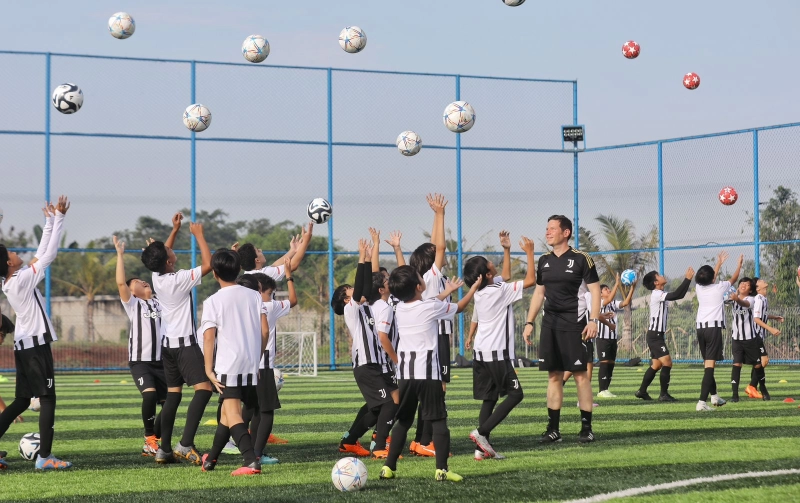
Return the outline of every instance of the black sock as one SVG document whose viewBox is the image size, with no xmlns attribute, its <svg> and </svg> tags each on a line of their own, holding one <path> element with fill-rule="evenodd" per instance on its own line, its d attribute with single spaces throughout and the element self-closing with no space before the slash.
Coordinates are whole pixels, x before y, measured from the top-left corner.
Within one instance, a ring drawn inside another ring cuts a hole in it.
<svg viewBox="0 0 800 503">
<path fill-rule="evenodd" d="M 369 409 L 365 403 L 358 411 L 355 418 L 348 431 L 348 432 L 342 440 L 341 443 L 346 444 L 353 444 L 359 439 L 353 439 L 350 442 L 351 432 L 356 431 L 360 428 L 363 418 L 369 411 Z"/>
<path fill-rule="evenodd" d="M 742 370 L 741 366 L 737 366 L 733 365 L 731 375 L 732 397 L 738 397 L 741 374 L 741 370 Z"/>
<path fill-rule="evenodd" d="M 160 439 L 162 430 L 161 425 L 161 411 L 159 411 L 155 419 L 154 423 L 154 427 L 153 431 L 155 436 Z M 163 403 L 162 405 L 162 411 L 163 409 Z"/>
<path fill-rule="evenodd" d="M 660 379 L 661 395 L 665 395 L 669 393 L 668 392 L 670 382 L 671 366 L 662 366 L 660 375 Z"/>
<path fill-rule="evenodd" d="M 382 405 L 378 414 L 377 421 L 377 427 L 375 439 L 375 445 L 373 450 L 377 451 L 386 449 L 386 440 L 393 425 L 394 420 L 398 407 L 399 406 L 391 401 Z"/>
<path fill-rule="evenodd" d="M 615 366 L 615 362 L 609 362 L 608 365 L 608 379 L 609 387 L 613 377 L 613 373 Z"/>
<path fill-rule="evenodd" d="M 478 426 L 479 432 L 481 426 L 487 421 L 492 414 L 497 403 L 497 400 L 484 400 L 480 409 Z M 488 440 L 489 436 L 488 433 L 484 435 Z"/>
<path fill-rule="evenodd" d="M 261 425 L 262 414 L 259 407 L 257 405 L 252 411 L 253 416 L 249 423 L 249 425 L 245 423 L 249 430 L 253 439 L 254 443 L 254 447 L 257 446 L 257 434 Z M 258 450 L 255 450 L 257 457 L 259 456 Z"/>
<path fill-rule="evenodd" d="M 358 421 L 354 421 L 354 422 L 344 439 L 340 443 L 350 445 L 356 444 L 365 433 L 373 426 L 374 426 L 377 420 L 377 415 L 370 410 L 367 410 L 367 413 L 363 415 L 357 416 Z"/>
<path fill-rule="evenodd" d="M 515 393 L 513 394 L 509 394 L 505 400 L 497 407 L 488 419 L 479 426 L 478 430 L 480 434 L 486 437 L 493 431 L 523 399 L 524 395 L 521 393 Z M 438 453 L 438 444 L 436 447 Z"/>
<path fill-rule="evenodd" d="M 432 437 L 435 447 L 436 469 L 448 470 L 448 460 L 450 452 L 450 432 L 447 426 L 447 419 L 439 419 L 441 420 L 430 421 L 432 432 Z"/>
<path fill-rule="evenodd" d="M 156 391 L 150 392 L 142 392 L 142 402 L 141 411 L 144 428 L 144 432 L 145 436 L 154 436 L 155 434 L 154 430 L 156 419 L 156 412 L 158 399 Z"/>
<path fill-rule="evenodd" d="M 710 376 L 710 386 L 709 391 L 711 395 L 717 395 L 718 391 L 717 390 L 717 384 L 715 378 L 714 372 L 714 368 L 713 367 L 709 370 L 711 370 Z"/>
<path fill-rule="evenodd" d="M 41 406 L 39 416 L 39 423 L 40 445 L 39 457 L 46 458 L 51 455 L 52 446 L 54 434 L 54 421 L 56 401 L 56 397 L 53 395 L 39 397 Z"/>
<path fill-rule="evenodd" d="M 758 386 L 758 375 L 759 375 L 756 368 L 752 366 L 751 371 L 751 377 L 749 385 L 754 387 L 754 388 Z"/>
<path fill-rule="evenodd" d="M 227 443 L 231 435 L 230 429 L 219 422 L 215 432 L 215 434 L 211 449 L 209 450 L 207 460 L 212 461 L 216 461 Z"/>
<path fill-rule="evenodd" d="M 31 397 L 25 397 L 23 398 L 17 398 L 10 404 L 7 407 L 0 415 L 0 437 L 1 439 L 10 426 L 18 416 L 22 414 L 30 405 Z"/>
<path fill-rule="evenodd" d="M 187 411 L 186 421 L 182 438 L 180 443 L 185 447 L 189 447 L 194 445 L 194 439 L 205 409 L 212 395 L 210 390 L 196 390 Z"/>
<path fill-rule="evenodd" d="M 606 362 L 600 362 L 599 367 L 598 373 L 599 391 L 601 392 L 607 390 L 609 386 L 609 364 Z"/>
<path fill-rule="evenodd" d="M 216 414 L 216 420 L 219 425 L 221 421 L 222 406 L 222 402 L 219 402 Z"/>
<path fill-rule="evenodd" d="M 548 410 L 548 424 L 547 431 L 559 431 L 560 423 L 560 409 L 555 410 L 548 407 L 547 412 Z"/>
<path fill-rule="evenodd" d="M 759 388 L 762 394 L 767 392 L 766 384 L 765 371 L 764 367 L 759 367 L 758 372 Z"/>
<path fill-rule="evenodd" d="M 568 381 L 568 379 L 563 379 L 562 382 L 562 387 L 564 387 Z"/>
<path fill-rule="evenodd" d="M 172 452 L 172 435 L 178 408 L 181 402 L 182 396 L 181 392 L 168 392 L 161 414 L 162 418 L 161 422 L 162 434 L 161 449 L 167 453 Z"/>
<path fill-rule="evenodd" d="M 430 421 L 424 421 L 423 424 L 422 434 L 420 439 L 420 443 L 425 446 L 429 445 L 433 440 L 433 428 Z"/>
<path fill-rule="evenodd" d="M 639 392 L 646 393 L 649 386 L 654 379 L 657 372 L 658 371 L 651 366 L 646 371 L 641 384 Z"/>
<path fill-rule="evenodd" d="M 705 368 L 701 385 L 700 401 L 707 401 L 714 379 L 714 368 L 707 367 Z"/>
<path fill-rule="evenodd" d="M 258 421 L 258 426 L 256 430 L 251 430 L 251 436 L 253 435 L 252 431 L 255 431 L 254 453 L 258 459 L 263 455 L 274 424 L 274 410 L 269 411 L 262 411 L 257 415 L 259 419 L 256 421 L 255 416 L 252 424 L 255 425 Z"/>
<path fill-rule="evenodd" d="M 590 431 L 592 428 L 592 411 L 586 411 L 580 410 L 581 420 L 581 431 Z"/>
<path fill-rule="evenodd" d="M 231 434 L 235 440 L 238 448 L 244 459 L 244 466 L 250 465 L 257 460 L 254 453 L 252 439 L 244 423 L 239 423 L 230 427 Z"/>
<path fill-rule="evenodd" d="M 254 416 L 258 415 L 255 408 L 243 407 L 242 410 L 242 415 L 243 421 L 245 425 L 252 434 L 257 430 L 251 426 L 251 422 Z"/>
<path fill-rule="evenodd" d="M 397 461 L 405 445 L 408 431 L 413 423 L 413 417 L 409 419 L 398 420 L 393 430 L 393 438 L 389 448 L 389 453 L 385 465 L 393 471 L 397 469 Z"/>
</svg>

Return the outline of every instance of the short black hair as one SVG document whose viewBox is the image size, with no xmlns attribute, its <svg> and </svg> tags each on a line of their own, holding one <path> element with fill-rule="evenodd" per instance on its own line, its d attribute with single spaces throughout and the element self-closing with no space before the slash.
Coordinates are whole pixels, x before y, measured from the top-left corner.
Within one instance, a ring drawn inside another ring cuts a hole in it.
<svg viewBox="0 0 800 503">
<path fill-rule="evenodd" d="M 8 264 L 9 256 L 8 251 L 5 245 L 0 244 L 0 277 L 6 277 L 8 270 Z"/>
<path fill-rule="evenodd" d="M 751 296 L 756 294 L 757 293 L 756 288 L 756 282 L 757 281 L 752 278 L 748 277 L 744 277 L 739 280 L 738 284 L 740 285 L 745 282 L 749 283 L 750 288 L 749 293 Z"/>
<path fill-rule="evenodd" d="M 135 280 L 139 280 L 141 278 L 136 277 L 132 277 L 128 279 L 125 284 L 130 288 L 131 283 Z"/>
<path fill-rule="evenodd" d="M 142 251 L 141 260 L 145 267 L 152 272 L 162 274 L 166 268 L 168 257 L 166 246 L 163 241 L 153 241 Z"/>
<path fill-rule="evenodd" d="M 246 243 L 240 246 L 237 253 L 238 253 L 241 263 L 241 268 L 245 271 L 249 271 L 255 269 L 256 264 L 257 252 L 255 246 L 251 243 Z"/>
<path fill-rule="evenodd" d="M 212 268 L 218 278 L 227 282 L 232 282 L 236 280 L 241 268 L 241 262 L 238 253 L 228 249 L 220 248 L 213 255 L 211 263 Z"/>
<path fill-rule="evenodd" d="M 382 272 L 373 272 L 372 275 L 371 289 L 367 298 L 367 302 L 371 304 L 381 298 L 380 289 L 384 287 L 384 284 L 386 280 L 386 276 Z"/>
<path fill-rule="evenodd" d="M 658 272 L 654 270 L 647 273 L 643 278 L 643 284 L 645 288 L 652 291 L 655 287 L 655 282 Z"/>
<path fill-rule="evenodd" d="M 435 262 L 436 250 L 436 246 L 432 243 L 424 243 L 415 249 L 413 253 L 411 254 L 408 265 L 415 269 L 421 275 L 423 275 L 432 269 Z"/>
<path fill-rule="evenodd" d="M 417 287 L 420 283 L 420 275 L 416 269 L 410 265 L 406 265 L 395 268 L 392 272 L 389 278 L 389 288 L 391 293 L 401 301 L 406 302 L 414 298 Z"/>
<path fill-rule="evenodd" d="M 605 289 L 609 289 L 610 291 L 610 287 L 606 284 L 601 284 L 600 287 L 601 290 L 605 288 Z"/>
<path fill-rule="evenodd" d="M 261 287 L 261 291 L 265 292 L 269 290 L 273 290 L 274 291 L 277 287 L 275 280 L 271 277 L 263 273 L 252 273 L 247 276 L 253 276 L 259 283 Z"/>
<path fill-rule="evenodd" d="M 343 284 L 336 288 L 333 293 L 331 300 L 331 306 L 333 309 L 335 314 L 340 316 L 344 314 L 344 310 L 345 300 L 347 296 L 346 290 L 349 288 L 353 288 L 348 284 Z"/>
<path fill-rule="evenodd" d="M 702 265 L 696 273 L 695 278 L 696 284 L 703 286 L 710 285 L 714 280 L 714 269 L 709 265 Z"/>
<path fill-rule="evenodd" d="M 384 272 L 388 274 L 389 272 L 387 268 L 382 266 L 380 266 L 379 269 L 380 272 L 383 273 L 385 273 Z"/>
<path fill-rule="evenodd" d="M 260 285 L 259 281 L 250 274 L 246 274 L 241 276 L 236 279 L 236 284 L 250 289 L 261 293 Z"/>
<path fill-rule="evenodd" d="M 488 280 L 486 276 L 488 272 L 488 260 L 482 256 L 476 256 L 466 260 L 468 261 L 464 264 L 463 273 L 463 281 L 471 288 L 479 276 L 482 276 L 481 284 L 478 289 L 479 290 L 483 289 L 488 284 Z"/>
<path fill-rule="evenodd" d="M 553 215 L 548 218 L 548 222 L 553 221 L 558 221 L 561 231 L 567 230 L 571 231 L 570 232 L 570 238 L 573 234 L 573 225 L 571 220 L 567 217 L 563 215 Z"/>
</svg>

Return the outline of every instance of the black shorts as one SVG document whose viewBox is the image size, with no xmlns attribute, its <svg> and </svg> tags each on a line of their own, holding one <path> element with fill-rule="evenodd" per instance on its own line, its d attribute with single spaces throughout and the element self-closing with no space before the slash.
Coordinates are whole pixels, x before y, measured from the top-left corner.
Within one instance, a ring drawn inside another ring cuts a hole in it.
<svg viewBox="0 0 800 503">
<path fill-rule="evenodd" d="M 509 360 L 491 361 L 486 362 L 475 360 L 473 362 L 473 398 L 477 400 L 497 400 L 501 397 L 507 395 L 518 395 L 523 396 L 523 390 L 516 373 Z"/>
<path fill-rule="evenodd" d="M 587 350 L 588 360 L 587 358 L 588 363 L 593 363 L 594 359 L 594 343 L 595 339 L 591 339 L 586 341 L 585 342 Z"/>
<path fill-rule="evenodd" d="M 159 400 L 166 400 L 167 386 L 166 379 L 162 362 L 129 362 L 130 371 L 136 385 L 141 394 L 145 389 L 155 388 Z"/>
<path fill-rule="evenodd" d="M 391 392 L 398 387 L 391 383 L 387 383 L 380 364 L 367 364 L 356 367 L 353 372 L 356 382 L 369 409 L 373 409 L 380 406 L 385 403 L 392 401 Z"/>
<path fill-rule="evenodd" d="M 412 421 L 417 413 L 418 405 L 421 405 L 420 418 L 424 421 L 433 421 L 447 418 L 447 414 L 444 391 L 440 380 L 429 380 L 399 379 L 400 401 L 396 418 L 400 420 Z"/>
<path fill-rule="evenodd" d="M 442 382 L 449 383 L 451 379 L 450 372 L 450 364 L 451 360 L 450 349 L 450 335 L 446 334 L 440 333 L 438 337 L 438 356 L 441 367 L 441 378 Z"/>
<path fill-rule="evenodd" d="M 733 340 L 732 345 L 733 363 L 746 364 L 751 365 L 759 363 L 762 355 L 759 343 L 760 337 L 755 337 L 757 338 L 742 341 L 738 340 Z"/>
<path fill-rule="evenodd" d="M 565 330 L 542 325 L 540 333 L 539 358 L 539 369 L 546 371 L 586 371 L 589 358 L 588 348 L 582 337 L 582 328 L 577 328 Z"/>
<path fill-rule="evenodd" d="M 394 370 L 383 373 L 384 382 L 394 390 L 397 389 L 397 381 L 396 374 Z"/>
<path fill-rule="evenodd" d="M 599 361 L 609 361 L 614 362 L 616 359 L 618 347 L 618 339 L 595 339 L 597 350 L 597 357 Z"/>
<path fill-rule="evenodd" d="M 258 400 L 258 404 L 260 411 L 273 411 L 281 408 L 274 376 L 274 369 L 259 369 L 257 388 Z"/>
<path fill-rule="evenodd" d="M 45 396 L 56 396 L 54 380 L 54 367 L 51 349 L 49 344 L 42 345 L 20 350 L 14 350 L 16 373 L 16 380 L 15 399 L 21 399 Z"/>
<path fill-rule="evenodd" d="M 697 328 L 697 334 L 698 342 L 703 360 L 710 360 L 719 361 L 723 360 L 723 348 L 722 327 L 708 327 L 706 328 Z"/>
<path fill-rule="evenodd" d="M 191 345 L 190 346 L 175 348 L 162 348 L 162 358 L 164 371 L 168 387 L 181 387 L 185 382 L 188 386 L 192 386 L 205 382 L 210 382 L 205 372 L 205 368 L 204 357 L 198 345 Z"/>
<path fill-rule="evenodd" d="M 228 386 L 224 387 L 219 398 L 219 403 L 223 403 L 224 400 L 229 399 L 235 399 L 240 400 L 245 407 L 250 408 L 255 408 L 258 403 L 258 397 L 257 386 L 253 385 L 246 386 Z"/>
<path fill-rule="evenodd" d="M 756 339 L 759 345 L 760 354 L 763 358 L 764 357 L 768 356 L 765 345 L 764 340 L 762 337 L 757 337 Z"/>
<path fill-rule="evenodd" d="M 646 341 L 651 354 L 651 359 L 658 359 L 670 355 L 670 353 L 666 346 L 664 333 L 650 330 L 648 330 L 646 334 Z"/>
</svg>

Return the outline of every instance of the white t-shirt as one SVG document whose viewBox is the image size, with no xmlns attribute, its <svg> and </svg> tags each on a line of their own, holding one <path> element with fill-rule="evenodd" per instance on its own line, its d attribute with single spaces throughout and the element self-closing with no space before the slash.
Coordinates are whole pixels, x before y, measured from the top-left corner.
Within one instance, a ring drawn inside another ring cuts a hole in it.
<svg viewBox="0 0 800 503">
<path fill-rule="evenodd" d="M 434 263 L 431 269 L 424 274 L 423 278 L 426 288 L 422 295 L 424 301 L 425 300 L 436 297 L 444 291 L 446 282 L 446 278 L 440 269 Z M 439 326 L 440 333 L 445 334 L 452 334 L 453 330 L 453 321 L 442 320 Z"/>
<path fill-rule="evenodd" d="M 459 305 L 432 298 L 422 301 L 402 302 L 396 306 L 395 317 L 399 335 L 398 354 L 399 361 L 397 378 L 402 379 L 433 380 L 441 380 L 441 367 L 438 357 L 438 345 L 439 325 L 440 321 L 453 321 Z"/>
<path fill-rule="evenodd" d="M 202 339 L 198 342 L 193 307 L 192 289 L 201 284 L 202 276 L 201 267 L 199 266 L 193 269 L 164 274 L 152 273 L 152 285 L 162 306 L 162 322 L 165 326 L 164 347 L 171 348 L 184 347 L 199 344 L 201 350 L 203 346 Z"/>
<path fill-rule="evenodd" d="M 262 273 L 272 278 L 276 281 L 280 281 L 284 279 L 285 275 L 285 265 L 279 266 L 267 266 L 263 268 L 243 272 L 245 274 Z"/>
<path fill-rule="evenodd" d="M 474 347 L 475 358 L 479 361 L 492 361 L 511 360 L 515 359 L 515 325 L 512 304 L 522 299 L 523 289 L 523 281 L 517 281 L 510 283 L 492 283 L 474 293 L 474 313 L 477 313 L 478 328 L 475 336 Z"/>
<path fill-rule="evenodd" d="M 261 356 L 261 315 L 265 312 L 260 293 L 239 285 L 234 285 L 222 288 L 204 301 L 201 323 L 201 335 L 209 328 L 216 328 L 216 350 L 214 371 L 221 384 L 228 386 L 247 386 L 256 384 Z"/>
<path fill-rule="evenodd" d="M 276 350 L 277 324 L 277 320 L 289 314 L 291 306 L 289 301 L 270 300 L 272 301 L 263 302 L 265 313 L 266 311 L 270 332 L 266 350 L 260 361 L 259 368 L 264 370 L 265 364 L 269 364 L 267 368 L 274 368 Z"/>
<path fill-rule="evenodd" d="M 726 291 L 732 284 L 728 281 L 722 281 L 708 285 L 696 285 L 696 293 L 698 301 L 698 310 L 696 320 L 696 324 L 697 328 L 701 328 L 716 327 L 725 328 L 724 300 L 723 297 Z"/>
<path fill-rule="evenodd" d="M 121 301 L 122 305 L 128 316 L 130 323 L 128 348 L 129 356 L 129 362 L 156 362 L 161 361 L 161 346 L 163 342 L 163 332 L 161 320 L 161 306 L 157 299 L 144 300 L 131 295 L 128 302 Z"/>
</svg>

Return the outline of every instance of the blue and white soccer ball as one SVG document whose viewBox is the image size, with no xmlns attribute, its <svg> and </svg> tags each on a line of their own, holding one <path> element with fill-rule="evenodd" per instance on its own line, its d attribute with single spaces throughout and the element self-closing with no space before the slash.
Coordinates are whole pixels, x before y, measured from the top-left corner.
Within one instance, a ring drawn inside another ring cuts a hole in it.
<svg viewBox="0 0 800 503">
<path fill-rule="evenodd" d="M 322 198 L 314 198 L 309 204 L 307 208 L 307 215 L 311 221 L 317 224 L 321 224 L 328 221 L 332 214 L 332 208 L 329 202 Z"/>
<path fill-rule="evenodd" d="M 341 31 L 339 37 L 339 44 L 342 49 L 349 53 L 357 53 L 365 48 L 367 41 L 367 37 L 364 31 L 357 26 L 348 26 Z"/>
<path fill-rule="evenodd" d="M 503 0 L 504 5 L 515 7 L 520 5 L 524 3 L 526 1 L 524 0 Z"/>
<path fill-rule="evenodd" d="M 242 51 L 244 58 L 250 62 L 257 63 L 263 62 L 268 56 L 270 52 L 270 46 L 268 41 L 261 35 L 251 35 L 243 42 Z"/>
<path fill-rule="evenodd" d="M 26 460 L 31 461 L 35 461 L 40 449 L 40 437 L 39 433 L 28 433 L 21 438 L 19 445 L 19 454 Z"/>
<path fill-rule="evenodd" d="M 368 472 L 365 464 L 356 458 L 352 457 L 346 457 L 339 460 L 334 466 L 332 470 L 332 480 L 335 487 L 342 492 L 347 492 L 360 490 L 365 487 L 368 479 Z"/>
<path fill-rule="evenodd" d="M 626 269 L 621 273 L 620 278 L 622 284 L 626 286 L 631 286 L 636 279 L 636 272 L 631 269 Z"/>
<path fill-rule="evenodd" d="M 80 110 L 83 104 L 84 98 L 82 91 L 76 84 L 68 83 L 57 86 L 53 92 L 52 99 L 53 106 L 60 112 L 64 114 L 73 114 Z"/>
<path fill-rule="evenodd" d="M 212 117 L 209 109 L 201 104 L 193 104 L 187 107 L 183 115 L 183 121 L 185 126 L 192 131 L 199 132 L 206 130 L 210 126 Z"/>
<path fill-rule="evenodd" d="M 109 20 L 108 25 L 110 34 L 115 38 L 120 39 L 126 39 L 132 36 L 135 31 L 135 21 L 128 13 L 122 12 L 114 13 Z"/>
<path fill-rule="evenodd" d="M 737 288 L 733 286 L 729 286 L 726 290 L 723 295 L 723 302 L 727 304 L 731 304 L 733 301 L 730 299 L 730 295 L 737 291 Z"/>
<path fill-rule="evenodd" d="M 451 131 L 457 133 L 465 132 L 472 128 L 475 122 L 476 116 L 473 107 L 465 101 L 457 101 L 448 105 L 444 110 L 443 119 L 444 125 Z"/>
<path fill-rule="evenodd" d="M 277 392 L 281 390 L 285 382 L 284 376 L 282 372 L 278 369 L 274 369 L 274 378 Z"/>
<path fill-rule="evenodd" d="M 404 131 L 397 137 L 396 144 L 400 152 L 405 156 L 412 156 L 417 154 L 421 148 L 421 138 L 413 131 Z"/>
</svg>

